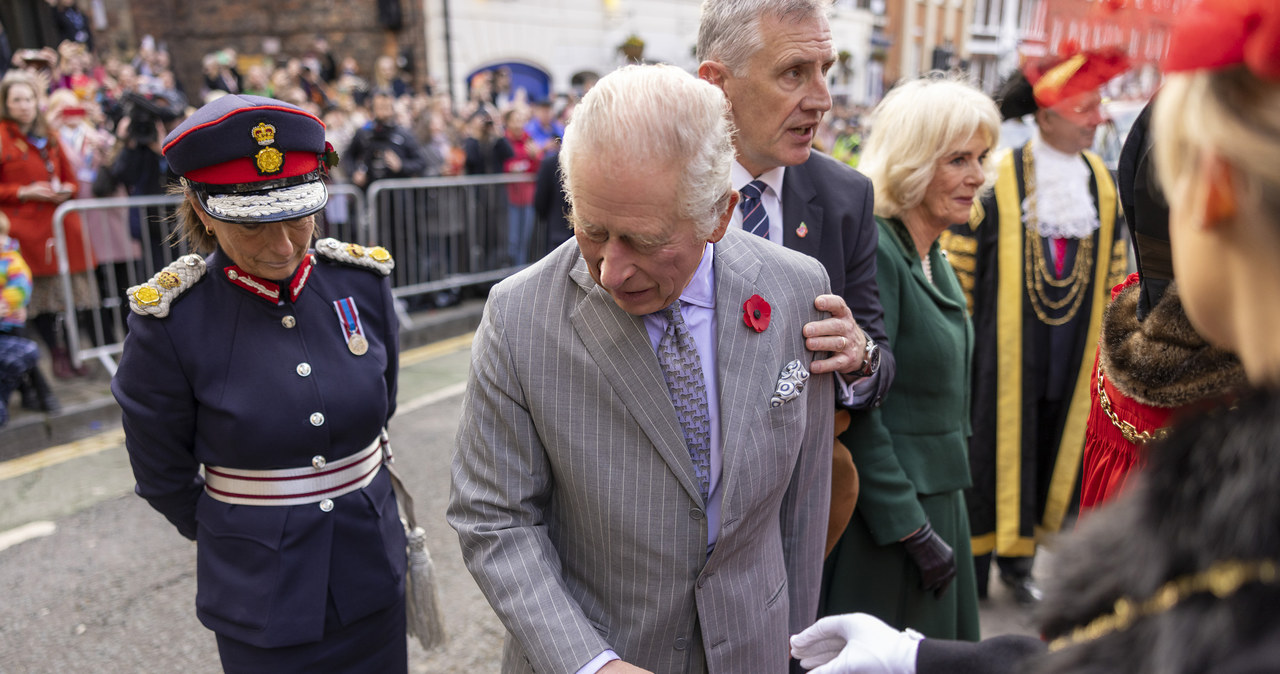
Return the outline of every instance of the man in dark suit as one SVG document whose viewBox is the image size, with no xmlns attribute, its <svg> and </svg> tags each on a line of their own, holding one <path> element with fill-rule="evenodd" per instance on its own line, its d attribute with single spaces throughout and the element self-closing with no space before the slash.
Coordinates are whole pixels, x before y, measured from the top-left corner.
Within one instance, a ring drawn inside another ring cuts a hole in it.
<svg viewBox="0 0 1280 674">
<path fill-rule="evenodd" d="M 731 224 L 818 259 L 828 273 L 836 300 L 816 299 L 816 307 L 832 317 L 804 328 L 810 349 L 831 351 L 831 357 L 815 364 L 815 372 L 837 372 L 839 406 L 855 411 L 876 407 L 889 388 L 896 368 L 887 340 L 876 281 L 877 229 L 872 215 L 873 191 L 869 180 L 851 168 L 810 148 L 822 117 L 832 104 L 825 77 L 836 58 L 826 14 L 829 1 L 783 2 L 779 0 L 704 0 L 697 44 L 700 77 L 721 88 L 729 99 L 736 130 L 732 179 L 743 198 Z M 838 438 L 833 450 L 831 508 L 826 548 L 829 553 L 850 519 L 858 491 L 857 474 L 849 451 Z M 836 435 L 842 434 L 849 424 L 849 413 L 841 409 L 836 416 Z"/>
<path fill-rule="evenodd" d="M 873 196 L 869 179 L 822 153 L 811 152 L 811 144 L 823 114 L 832 107 L 825 75 L 836 59 L 826 14 L 827 1 L 813 0 L 796 9 L 775 0 L 739 2 L 704 0 L 697 46 L 700 77 L 720 87 L 728 97 L 736 127 L 734 184 L 740 192 L 757 182 L 765 184 L 758 198 L 768 216 L 766 227 L 755 227 L 755 232 L 785 246 L 815 256 L 828 271 L 834 291 L 844 299 L 835 306 L 817 306 L 833 315 L 832 319 L 805 329 L 812 349 L 833 351 L 832 357 L 816 367 L 818 372 L 837 371 L 849 386 L 844 403 L 855 409 L 875 406 L 890 385 L 895 369 L 892 354 L 888 351 L 875 278 L 876 227 L 872 217 Z M 746 210 L 755 205 L 746 193 L 732 224 L 742 227 Z"/>
</svg>

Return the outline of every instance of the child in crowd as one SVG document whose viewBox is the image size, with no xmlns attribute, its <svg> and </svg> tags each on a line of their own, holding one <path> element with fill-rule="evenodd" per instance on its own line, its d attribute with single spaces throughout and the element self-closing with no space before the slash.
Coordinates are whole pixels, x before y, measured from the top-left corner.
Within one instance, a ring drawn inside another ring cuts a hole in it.
<svg viewBox="0 0 1280 674">
<path fill-rule="evenodd" d="M 37 343 L 21 336 L 26 318 L 26 307 L 31 293 L 31 276 L 30 271 L 18 248 L 18 242 L 9 237 L 10 222 L 4 214 L 0 212 L 0 428 L 8 423 L 9 416 L 7 403 L 10 396 L 31 370 L 35 368 L 39 353 Z"/>
</svg>

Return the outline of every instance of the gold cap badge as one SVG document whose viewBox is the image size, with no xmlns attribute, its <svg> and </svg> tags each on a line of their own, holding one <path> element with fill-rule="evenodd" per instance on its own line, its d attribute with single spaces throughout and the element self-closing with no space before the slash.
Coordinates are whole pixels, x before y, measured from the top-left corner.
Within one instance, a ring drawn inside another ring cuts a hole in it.
<svg viewBox="0 0 1280 674">
<path fill-rule="evenodd" d="M 251 133 L 255 140 L 259 145 L 266 146 L 273 144 L 276 131 L 275 126 L 264 122 L 254 127 Z"/>
<path fill-rule="evenodd" d="M 254 139 L 262 148 L 254 156 L 256 168 L 260 174 L 269 175 L 277 173 L 282 170 L 284 162 L 284 154 L 279 150 L 271 146 L 275 143 L 276 126 L 261 121 L 251 130 L 251 134 Z"/>
</svg>

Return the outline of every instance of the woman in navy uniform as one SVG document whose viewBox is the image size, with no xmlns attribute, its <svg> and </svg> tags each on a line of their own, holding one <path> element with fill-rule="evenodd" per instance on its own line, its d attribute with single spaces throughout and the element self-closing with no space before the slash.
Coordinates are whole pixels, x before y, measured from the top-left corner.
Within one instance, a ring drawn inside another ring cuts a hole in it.
<svg viewBox="0 0 1280 674">
<path fill-rule="evenodd" d="M 404 593 L 406 542 L 388 470 L 382 469 L 386 423 L 394 412 L 398 365 L 398 328 L 388 276 L 393 263 L 385 250 L 323 239 L 315 243 L 315 215 L 328 201 L 322 175 L 336 158 L 325 144 L 323 122 L 297 107 L 266 97 L 227 95 L 203 107 L 165 138 L 164 152 L 187 197 L 177 212 L 182 238 L 201 255 L 185 255 L 144 284 L 130 288 L 130 330 L 112 389 L 120 405 L 137 492 L 188 538 L 197 541 L 197 616 L 216 636 L 223 667 L 227 672 L 407 672 Z"/>
</svg>

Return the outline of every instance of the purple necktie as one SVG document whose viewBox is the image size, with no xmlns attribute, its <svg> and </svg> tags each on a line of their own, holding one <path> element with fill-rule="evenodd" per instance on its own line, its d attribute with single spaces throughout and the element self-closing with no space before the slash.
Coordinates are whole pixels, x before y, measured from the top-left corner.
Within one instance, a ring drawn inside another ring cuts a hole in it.
<svg viewBox="0 0 1280 674">
<path fill-rule="evenodd" d="M 659 312 L 667 321 L 667 326 L 658 344 L 657 354 L 684 437 L 704 502 L 708 502 L 710 477 L 710 421 L 707 396 L 699 355 L 691 335 L 682 317 L 680 301 L 676 301 Z"/>
<path fill-rule="evenodd" d="M 766 186 L 762 181 L 754 180 L 743 187 L 740 191 L 742 198 L 740 206 L 743 214 L 743 231 L 769 239 L 769 225 L 768 216 L 761 197 Z"/>
</svg>

